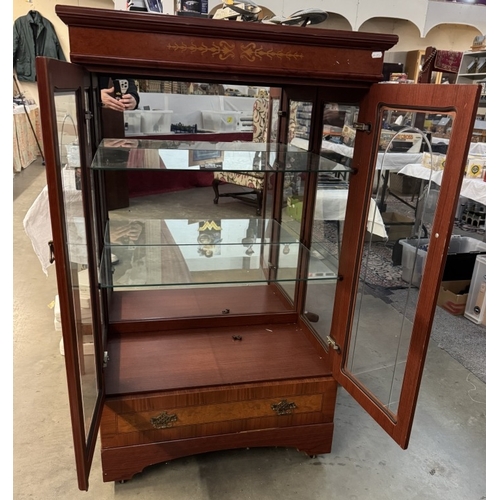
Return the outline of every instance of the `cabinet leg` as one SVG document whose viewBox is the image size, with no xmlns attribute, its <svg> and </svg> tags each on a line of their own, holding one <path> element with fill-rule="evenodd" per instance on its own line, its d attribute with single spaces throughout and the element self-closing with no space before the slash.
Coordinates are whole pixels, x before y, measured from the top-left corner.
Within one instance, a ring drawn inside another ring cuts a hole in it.
<svg viewBox="0 0 500 500">
<path fill-rule="evenodd" d="M 214 191 L 215 195 L 214 201 L 213 199 L 214 204 L 218 204 L 219 196 L 219 189 L 218 189 L 220 182 L 218 179 L 214 179 L 212 183 L 212 187 Z"/>
</svg>

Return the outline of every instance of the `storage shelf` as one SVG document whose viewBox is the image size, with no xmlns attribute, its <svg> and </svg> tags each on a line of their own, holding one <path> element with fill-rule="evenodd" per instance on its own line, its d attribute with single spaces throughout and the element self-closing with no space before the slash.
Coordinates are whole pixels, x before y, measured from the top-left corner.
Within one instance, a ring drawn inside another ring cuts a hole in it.
<svg viewBox="0 0 500 500">
<path fill-rule="evenodd" d="M 231 219 L 219 221 L 163 220 L 111 220 L 108 226 L 101 263 L 100 282 L 102 288 L 178 287 L 208 285 L 251 284 L 278 282 L 296 282 L 310 279 L 321 280 L 337 279 L 336 263 L 322 258 L 318 251 L 313 254 L 283 227 L 273 220 L 258 221 L 260 229 L 253 232 L 255 237 L 245 237 L 255 219 Z M 119 259 L 118 263 L 112 264 L 111 253 Z M 307 273 L 304 269 L 304 263 L 309 263 Z"/>
<path fill-rule="evenodd" d="M 127 170 L 131 169 L 193 171 L 197 170 L 263 173 L 284 171 L 299 172 L 321 171 L 352 172 L 348 167 L 297 147 L 274 144 L 246 142 L 219 142 L 150 140 L 128 139 L 104 139 L 99 147 L 90 168 L 97 170 Z"/>
<path fill-rule="evenodd" d="M 472 79 L 477 78 L 486 78 L 486 73 L 461 73 L 463 74 L 458 74 L 458 77 L 461 78 L 468 78 Z"/>
</svg>

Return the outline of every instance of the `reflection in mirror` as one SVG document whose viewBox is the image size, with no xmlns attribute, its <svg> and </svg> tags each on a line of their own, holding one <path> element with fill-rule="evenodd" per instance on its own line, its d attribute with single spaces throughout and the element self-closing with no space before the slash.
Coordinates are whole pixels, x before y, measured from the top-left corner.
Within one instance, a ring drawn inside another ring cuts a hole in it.
<svg viewBox="0 0 500 500">
<path fill-rule="evenodd" d="M 58 118 L 58 131 L 59 135 L 63 204 L 63 208 L 66 224 L 66 231 L 72 295 L 75 342 L 78 348 L 78 362 L 80 370 L 80 380 L 82 391 L 82 403 L 84 415 L 85 430 L 88 435 L 94 412 L 98 394 L 96 374 L 96 361 L 93 344 L 93 321 L 90 301 L 87 247 L 82 196 L 80 147 L 78 140 L 78 129 L 76 96 L 72 93 L 60 93 L 55 95 L 55 105 Z M 71 352 L 64 355 L 70 356 Z"/>
<path fill-rule="evenodd" d="M 401 389 L 412 331 L 416 304 L 420 290 L 419 286 L 425 266 L 434 213 L 440 190 L 438 180 L 445 166 L 445 155 L 436 151 L 446 151 L 454 115 L 428 115 L 406 110 L 383 109 L 380 116 L 381 128 L 377 165 L 372 200 L 376 208 L 382 215 L 384 233 L 382 237 L 372 230 L 367 232 L 363 254 L 353 327 L 346 365 L 353 378 L 366 387 L 377 398 L 392 417 L 396 419 Z M 416 128 L 414 124 L 421 124 L 423 129 Z"/>
<path fill-rule="evenodd" d="M 282 224 L 290 233 L 300 237 L 304 196 L 304 185 L 305 175 L 301 173 L 289 171 L 284 173 L 282 177 L 283 207 L 281 215 Z M 287 144 L 298 148 L 304 151 L 309 151 L 309 144 L 311 124 L 312 102 L 291 100 L 288 105 L 289 109 L 288 131 Z M 289 296 L 290 300 L 294 300 L 295 287 L 290 284 L 283 287 L 285 292 Z"/>
<path fill-rule="evenodd" d="M 212 286 L 230 283 L 243 285 L 273 282 L 295 282 L 301 253 L 308 253 L 295 236 L 289 233 L 275 221 L 258 218 L 229 219 L 175 219 L 155 220 L 151 219 L 137 220 L 112 218 L 108 225 L 105 243 L 118 260 L 112 272 L 102 272 L 101 276 L 109 276 L 109 281 L 102 281 L 102 286 L 111 288 L 150 287 L 171 289 L 177 286 Z"/>
<path fill-rule="evenodd" d="M 195 82 L 182 82 L 146 79 L 135 79 L 141 100 L 138 109 L 124 113 L 125 136 L 136 139 L 166 139 L 172 141 L 250 142 L 265 143 L 268 138 L 269 104 L 269 88 L 244 85 Z M 267 201 L 265 194 L 271 176 L 260 172 L 241 174 L 210 172 L 188 173 L 151 174 L 148 179 L 140 173 L 128 173 L 129 194 L 131 198 L 147 195 L 172 193 L 183 189 L 212 187 L 212 190 L 204 190 L 216 206 L 211 208 L 221 211 L 224 206 L 237 200 L 255 208 L 253 215 L 261 216 L 266 206 L 272 206 L 272 200 Z M 254 170 L 259 170 L 264 156 L 254 152 Z M 210 170 L 211 162 L 205 162 L 199 170 Z M 147 164 L 154 165 L 154 161 L 148 156 Z M 172 214 L 173 218 L 182 215 L 183 209 L 176 214 Z M 185 214 L 192 213 L 191 207 L 186 207 Z M 252 213 L 248 208 L 239 207 L 245 212 Z M 167 168 L 176 169 L 175 162 Z M 235 217 L 242 215 L 236 212 Z"/>
<path fill-rule="evenodd" d="M 256 103 L 269 100 L 269 88 L 243 85 L 137 79 L 136 83 L 140 101 L 137 109 L 124 111 L 124 128 L 126 136 L 161 136 L 177 134 L 232 133 L 241 136 L 237 140 L 256 140 L 251 136 L 260 133 L 255 130 L 254 107 Z"/>
<path fill-rule="evenodd" d="M 326 348 L 331 329 L 332 309 L 336 288 L 338 268 L 338 260 L 341 250 L 344 219 L 349 188 L 349 172 L 353 151 L 355 133 L 351 126 L 357 120 L 358 106 L 328 101 L 323 108 L 323 138 L 321 146 L 321 155 L 337 164 L 336 168 L 328 172 L 319 172 L 316 194 L 313 229 L 313 239 L 311 247 L 311 258 L 309 262 L 309 280 L 307 288 L 305 305 L 306 317 L 311 321 L 311 325 L 318 338 Z M 381 221 L 370 230 L 380 233 Z M 371 215 L 375 214 L 375 210 L 371 210 Z M 325 276 L 333 279 L 324 280 Z"/>
</svg>

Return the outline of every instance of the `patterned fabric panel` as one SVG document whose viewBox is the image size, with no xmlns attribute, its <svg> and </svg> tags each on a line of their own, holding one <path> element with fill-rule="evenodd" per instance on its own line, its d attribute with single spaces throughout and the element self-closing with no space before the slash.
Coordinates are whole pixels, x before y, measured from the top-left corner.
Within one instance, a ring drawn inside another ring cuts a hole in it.
<svg viewBox="0 0 500 500">
<path fill-rule="evenodd" d="M 264 182 L 265 174 L 261 172 L 249 173 L 223 172 L 214 172 L 214 178 L 220 181 L 258 190 L 262 190 L 264 186 Z M 256 98 L 253 109 L 253 142 L 266 142 L 267 138 L 267 130 L 268 110 L 269 102 L 268 98 Z"/>
<path fill-rule="evenodd" d="M 262 190 L 264 185 L 264 173 L 257 173 L 253 174 L 232 172 L 214 172 L 214 178 L 220 180 L 221 182 L 225 182 L 258 190 Z"/>
<path fill-rule="evenodd" d="M 253 108 L 253 142 L 267 142 L 267 127 L 269 108 L 269 98 L 256 98 Z"/>
<path fill-rule="evenodd" d="M 288 143 L 290 144 L 293 139 L 294 139 L 296 134 L 295 134 L 297 126 L 297 115 L 299 104 L 299 102 L 295 101 L 291 101 L 290 103 L 289 116 L 290 116 L 289 120 L 289 124 Z"/>
</svg>

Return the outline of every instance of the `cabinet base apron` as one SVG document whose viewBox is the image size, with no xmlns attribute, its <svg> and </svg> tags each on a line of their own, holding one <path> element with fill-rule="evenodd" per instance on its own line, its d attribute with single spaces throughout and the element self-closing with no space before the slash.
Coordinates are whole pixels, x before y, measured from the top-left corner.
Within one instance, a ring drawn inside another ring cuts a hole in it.
<svg viewBox="0 0 500 500">
<path fill-rule="evenodd" d="M 325 423 L 316 425 L 296 426 L 289 428 L 278 428 L 250 431 L 233 434 L 220 435 L 195 438 L 105 449 L 101 451 L 103 478 L 105 482 L 130 480 L 136 474 L 141 472 L 148 466 L 191 455 L 223 450 L 256 447 L 285 447 L 294 448 L 311 456 L 330 453 L 332 445 L 334 423 Z"/>
</svg>

